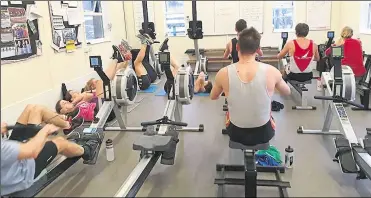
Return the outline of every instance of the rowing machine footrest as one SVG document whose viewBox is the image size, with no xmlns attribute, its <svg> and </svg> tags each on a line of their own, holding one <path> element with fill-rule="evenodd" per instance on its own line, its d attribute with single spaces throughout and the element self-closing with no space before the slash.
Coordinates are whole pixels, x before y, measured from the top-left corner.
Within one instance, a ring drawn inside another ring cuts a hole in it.
<svg viewBox="0 0 371 198">
<path fill-rule="evenodd" d="M 346 138 L 342 137 L 341 137 L 334 138 L 334 139 L 336 150 L 338 152 L 336 152 L 334 161 L 339 163 L 343 173 L 358 173 L 357 165 L 356 164 L 354 160 L 349 142 Z"/>
<path fill-rule="evenodd" d="M 367 137 L 366 135 L 366 137 L 363 141 L 365 150 L 371 155 L 371 137 Z"/>
</svg>

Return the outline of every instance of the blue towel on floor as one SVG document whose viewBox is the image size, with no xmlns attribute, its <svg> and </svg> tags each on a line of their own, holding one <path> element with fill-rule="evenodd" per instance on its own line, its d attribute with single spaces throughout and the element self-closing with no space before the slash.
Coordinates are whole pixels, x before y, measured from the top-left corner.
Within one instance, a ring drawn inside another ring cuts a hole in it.
<svg viewBox="0 0 371 198">
<path fill-rule="evenodd" d="M 156 93 L 155 96 L 166 96 L 167 95 L 164 89 L 162 89 Z"/>
<path fill-rule="evenodd" d="M 157 89 L 158 86 L 153 84 L 152 84 L 145 90 L 140 90 L 137 92 L 144 93 L 154 93 Z"/>
<path fill-rule="evenodd" d="M 280 166 L 280 163 L 279 163 L 272 157 L 266 154 L 255 154 L 255 158 L 257 162 L 257 165 L 264 166 Z"/>
<path fill-rule="evenodd" d="M 156 96 L 166 96 L 167 95 L 165 91 L 166 90 L 161 89 L 163 90 L 161 90 L 154 95 Z M 196 93 L 195 96 L 208 96 L 211 94 L 209 93 Z"/>
</svg>

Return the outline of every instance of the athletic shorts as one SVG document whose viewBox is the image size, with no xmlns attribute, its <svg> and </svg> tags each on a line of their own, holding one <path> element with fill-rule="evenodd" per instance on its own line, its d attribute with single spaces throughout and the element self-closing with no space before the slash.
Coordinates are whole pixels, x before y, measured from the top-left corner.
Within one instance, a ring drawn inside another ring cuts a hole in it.
<svg viewBox="0 0 371 198">
<path fill-rule="evenodd" d="M 151 83 L 155 82 L 157 78 L 157 74 L 155 70 L 152 65 L 148 62 L 144 60 L 143 59 L 142 63 L 147 72 L 147 74 L 149 77 Z"/>
<path fill-rule="evenodd" d="M 39 127 L 35 127 L 37 126 L 33 124 L 26 124 L 28 125 L 21 124 L 17 122 L 15 125 L 16 126 L 17 126 L 12 132 L 10 137 L 8 138 L 11 140 L 13 140 L 21 142 L 25 142 L 36 135 L 39 131 Z"/>
<path fill-rule="evenodd" d="M 273 118 L 267 122 L 267 123 L 262 126 L 254 128 L 241 128 L 236 126 L 231 122 L 230 121 L 226 128 L 231 141 L 235 142 L 240 143 L 247 146 L 253 146 L 259 144 L 263 144 L 268 142 L 274 137 L 275 133 L 275 124 Z"/>
<path fill-rule="evenodd" d="M 139 87 L 141 90 L 145 90 L 148 89 L 151 84 L 151 82 L 150 78 L 148 74 L 144 75 L 143 75 L 139 77 L 138 78 L 138 83 Z"/>
<path fill-rule="evenodd" d="M 58 154 L 58 150 L 57 147 L 54 142 L 50 141 L 47 141 L 37 157 L 36 159 L 35 157 L 35 171 L 34 178 L 37 178 L 42 171 L 50 164 L 57 155 Z"/>
<path fill-rule="evenodd" d="M 313 74 L 312 72 L 306 73 L 294 73 L 290 72 L 288 75 L 287 73 L 286 80 L 292 80 L 302 82 L 308 81 L 312 79 L 313 79 Z"/>
</svg>

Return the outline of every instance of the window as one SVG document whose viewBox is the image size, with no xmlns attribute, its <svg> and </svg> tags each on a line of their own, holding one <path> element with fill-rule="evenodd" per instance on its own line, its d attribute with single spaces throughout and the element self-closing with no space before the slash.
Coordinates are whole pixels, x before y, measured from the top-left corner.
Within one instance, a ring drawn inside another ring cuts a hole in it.
<svg viewBox="0 0 371 198">
<path fill-rule="evenodd" d="M 165 30 L 168 36 L 185 36 L 186 34 L 186 30 L 184 12 L 184 1 L 165 1 L 165 20 L 166 30 Z"/>
<path fill-rule="evenodd" d="M 294 28 L 294 1 L 276 1 L 274 6 L 273 7 L 273 31 L 275 32 L 292 31 Z"/>
<path fill-rule="evenodd" d="M 371 34 L 371 1 L 364 1 L 366 2 L 361 2 L 360 18 L 360 33 L 369 34 Z"/>
<path fill-rule="evenodd" d="M 108 24 L 106 22 L 106 18 L 103 11 L 102 6 L 102 2 L 100 1 L 82 1 L 83 3 L 84 15 L 85 37 L 87 42 L 90 43 L 95 43 L 102 42 L 108 40 L 108 34 L 105 27 L 108 27 Z"/>
</svg>

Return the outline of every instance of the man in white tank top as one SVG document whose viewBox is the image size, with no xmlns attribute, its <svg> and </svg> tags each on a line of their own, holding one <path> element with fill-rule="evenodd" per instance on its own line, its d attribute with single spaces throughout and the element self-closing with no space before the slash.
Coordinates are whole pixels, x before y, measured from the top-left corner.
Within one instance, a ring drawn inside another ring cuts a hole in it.
<svg viewBox="0 0 371 198">
<path fill-rule="evenodd" d="M 278 69 L 270 65 L 256 61 L 255 56 L 257 51 L 260 47 L 260 42 L 261 36 L 257 30 L 253 27 L 244 30 L 240 33 L 237 48 L 239 58 L 238 62 L 223 68 L 217 73 L 214 85 L 210 95 L 212 100 L 217 100 L 223 91 L 228 100 L 227 127 L 227 131 L 230 137 L 231 141 L 239 142 L 245 145 L 253 145 L 267 143 L 274 136 L 275 126 L 273 119 L 271 117 L 271 103 L 273 94 L 276 88 L 282 95 L 290 95 L 290 89 L 283 79 L 281 74 Z"/>
</svg>

